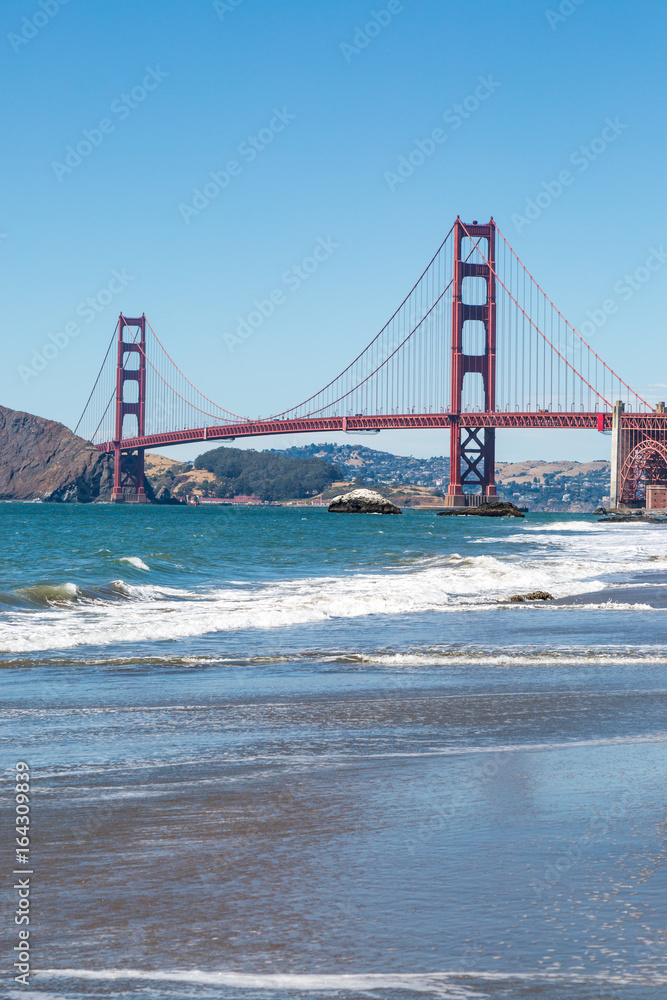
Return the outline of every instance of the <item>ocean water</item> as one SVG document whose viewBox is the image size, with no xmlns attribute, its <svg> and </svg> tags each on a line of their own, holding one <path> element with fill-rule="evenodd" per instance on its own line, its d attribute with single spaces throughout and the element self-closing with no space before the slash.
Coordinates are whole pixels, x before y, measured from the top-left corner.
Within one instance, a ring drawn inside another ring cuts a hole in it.
<svg viewBox="0 0 667 1000">
<path fill-rule="evenodd" d="M 519 519 L 446 518 L 415 510 L 399 517 L 330 515 L 323 509 L 84 507 L 1 503 L 0 682 L 3 758 L 3 840 L 13 856 L 13 766 L 18 759 L 31 765 L 31 995 L 37 998 L 204 998 L 214 1000 L 501 998 L 509 1000 L 643 1000 L 667 995 L 666 920 L 667 530 L 653 525 L 600 524 L 593 516 L 535 514 Z M 23 996 L 8 959 L 15 942 L 12 890 L 4 890 L 3 997 Z M 510 604 L 508 596 L 539 589 L 555 596 L 547 604 Z"/>
</svg>

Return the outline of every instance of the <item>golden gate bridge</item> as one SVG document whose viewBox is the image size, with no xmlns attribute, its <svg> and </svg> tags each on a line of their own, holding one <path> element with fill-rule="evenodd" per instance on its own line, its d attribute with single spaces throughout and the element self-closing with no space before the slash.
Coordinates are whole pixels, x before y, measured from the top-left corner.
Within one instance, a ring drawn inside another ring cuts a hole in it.
<svg viewBox="0 0 667 1000">
<path fill-rule="evenodd" d="M 280 434 L 450 428 L 450 480 L 444 504 L 457 507 L 495 497 L 495 433 L 497 428 L 590 429 L 612 432 L 611 504 L 664 505 L 667 492 L 667 414 L 662 402 L 653 408 L 613 371 L 568 322 L 527 269 L 494 222 L 465 224 L 458 217 L 440 246 L 392 316 L 360 354 L 328 384 L 293 407 L 265 419 L 252 419 L 230 412 L 201 393 L 175 363 L 146 318 L 121 315 L 76 431 L 115 456 L 113 499 L 117 502 L 145 502 L 144 453 L 149 448 Z"/>
</svg>

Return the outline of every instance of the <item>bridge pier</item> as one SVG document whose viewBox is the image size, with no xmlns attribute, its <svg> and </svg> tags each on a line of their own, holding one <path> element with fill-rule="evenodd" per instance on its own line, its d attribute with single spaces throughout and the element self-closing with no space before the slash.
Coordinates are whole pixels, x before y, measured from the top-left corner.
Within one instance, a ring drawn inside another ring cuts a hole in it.
<svg viewBox="0 0 667 1000">
<path fill-rule="evenodd" d="M 458 421 L 452 421 L 450 432 L 450 482 L 445 500 L 445 506 L 463 506 L 476 505 L 480 502 L 490 501 L 497 498 L 497 491 L 495 483 L 495 428 L 461 426 Z M 473 494 L 464 492 L 466 486 L 480 487 L 480 492 Z"/>
<path fill-rule="evenodd" d="M 145 503 L 149 502 L 145 486 L 144 459 L 144 449 L 140 448 L 132 452 L 126 453 L 115 447 L 114 452 L 114 485 L 111 500 L 115 503 Z"/>
<path fill-rule="evenodd" d="M 621 467 L 622 463 L 621 456 L 621 417 L 624 411 L 624 403 L 619 400 L 614 404 L 612 418 L 611 457 L 610 480 L 610 506 L 615 509 L 621 502 Z"/>
</svg>

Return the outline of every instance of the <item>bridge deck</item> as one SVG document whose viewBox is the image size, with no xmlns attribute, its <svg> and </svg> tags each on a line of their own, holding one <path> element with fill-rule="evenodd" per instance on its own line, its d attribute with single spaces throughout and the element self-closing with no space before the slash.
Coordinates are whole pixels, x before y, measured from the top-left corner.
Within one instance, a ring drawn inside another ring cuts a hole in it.
<svg viewBox="0 0 667 1000">
<path fill-rule="evenodd" d="M 612 413 L 574 412 L 513 412 L 463 413 L 458 416 L 447 413 L 423 414 L 408 414 L 291 419 L 250 420 L 238 423 L 233 423 L 147 435 L 122 440 L 121 447 L 123 451 L 141 448 L 151 448 L 207 441 L 231 441 L 235 438 L 300 433 L 345 432 L 399 429 L 446 429 L 457 420 L 462 426 L 525 429 L 568 429 L 611 430 Z M 633 422 L 647 417 L 654 418 L 656 414 L 624 414 L 623 420 Z M 100 451 L 113 451 L 115 442 L 106 442 L 96 445 Z"/>
</svg>

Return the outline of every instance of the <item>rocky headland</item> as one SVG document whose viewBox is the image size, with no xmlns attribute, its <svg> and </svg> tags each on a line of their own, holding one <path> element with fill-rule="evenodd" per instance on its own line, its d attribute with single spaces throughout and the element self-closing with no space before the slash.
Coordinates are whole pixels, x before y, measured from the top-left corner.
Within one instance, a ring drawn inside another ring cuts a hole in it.
<svg viewBox="0 0 667 1000">
<path fill-rule="evenodd" d="M 27 413 L 0 406 L 0 500 L 41 500 L 47 502 L 89 502 L 110 500 L 113 483 L 113 456 L 99 451 L 89 442 L 74 434 L 63 424 Z"/>
</svg>

